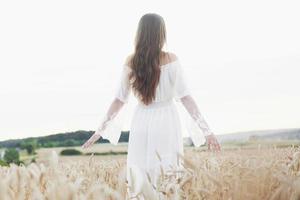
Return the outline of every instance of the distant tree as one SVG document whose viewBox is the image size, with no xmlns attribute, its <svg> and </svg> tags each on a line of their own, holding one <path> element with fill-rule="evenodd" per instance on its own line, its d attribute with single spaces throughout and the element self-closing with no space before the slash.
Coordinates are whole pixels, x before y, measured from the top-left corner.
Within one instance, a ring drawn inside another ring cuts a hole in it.
<svg viewBox="0 0 300 200">
<path fill-rule="evenodd" d="M 25 149 L 28 153 L 29 154 L 34 154 L 36 149 L 42 147 L 52 147 L 75 146 L 80 146 L 94 134 L 94 131 L 90 131 L 78 130 L 79 131 L 71 132 L 61 133 L 45 136 L 37 137 L 33 137 L 22 139 L 17 139 L 2 141 L 0 141 L 0 145 L 5 148 L 18 148 Z M 121 132 L 121 136 L 119 142 L 128 142 L 129 135 L 129 131 Z M 109 140 L 101 138 L 96 142 L 99 143 L 109 143 Z"/>
<path fill-rule="evenodd" d="M 0 161 L 0 166 L 9 166 L 5 161 L 1 160 Z"/>
<path fill-rule="evenodd" d="M 69 139 L 65 141 L 64 140 L 63 146 L 76 146 L 77 143 L 76 142 L 74 139 Z"/>
<path fill-rule="evenodd" d="M 82 152 L 76 149 L 65 149 L 61 151 L 60 154 L 61 155 L 81 155 L 82 153 Z"/>
<path fill-rule="evenodd" d="M 43 143 L 42 146 L 43 147 L 50 148 L 48 147 L 53 147 L 56 145 L 52 142 L 45 142 L 47 143 Z"/>
<path fill-rule="evenodd" d="M 119 142 L 128 142 L 129 136 L 129 131 L 122 131 L 119 139 Z"/>
<path fill-rule="evenodd" d="M 13 163 L 19 164 L 20 162 L 19 157 L 20 159 L 19 153 L 16 149 L 12 148 L 7 149 L 5 150 L 4 159 L 8 164 Z"/>
<path fill-rule="evenodd" d="M 20 145 L 21 150 L 22 149 L 26 149 L 27 153 L 30 154 L 34 154 L 35 152 L 36 147 L 37 149 L 37 141 L 35 140 L 29 140 L 25 141 L 22 141 Z"/>
</svg>

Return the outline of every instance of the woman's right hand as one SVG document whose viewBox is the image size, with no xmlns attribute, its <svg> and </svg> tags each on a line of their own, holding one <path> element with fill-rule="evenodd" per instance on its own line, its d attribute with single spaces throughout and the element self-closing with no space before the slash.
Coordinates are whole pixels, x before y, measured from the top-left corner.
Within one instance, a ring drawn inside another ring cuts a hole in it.
<svg viewBox="0 0 300 200">
<path fill-rule="evenodd" d="M 215 152 L 220 152 L 221 150 L 220 144 L 219 143 L 217 139 L 214 134 L 210 134 L 210 135 L 205 136 L 207 145 L 208 145 L 208 149 L 209 151 L 212 150 Z"/>
</svg>

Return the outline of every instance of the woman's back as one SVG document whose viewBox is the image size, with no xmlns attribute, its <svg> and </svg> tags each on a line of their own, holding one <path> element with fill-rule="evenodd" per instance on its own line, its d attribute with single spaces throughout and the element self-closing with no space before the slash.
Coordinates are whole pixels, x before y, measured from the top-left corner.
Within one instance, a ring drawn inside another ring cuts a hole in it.
<svg viewBox="0 0 300 200">
<path fill-rule="evenodd" d="M 163 53 L 166 55 L 161 58 L 161 63 L 160 67 L 161 71 L 158 85 L 157 85 L 155 93 L 155 98 L 152 103 L 166 101 L 173 99 L 174 97 L 178 99 L 183 96 L 188 94 L 188 88 L 183 77 L 183 71 L 181 67 L 181 63 L 176 55 L 172 53 Z M 126 70 L 125 79 L 123 83 L 128 85 L 121 90 L 119 92 L 119 96 L 121 100 L 126 100 L 128 95 L 125 89 L 132 90 L 131 86 L 129 82 L 128 78 L 131 68 L 127 61 L 125 65 Z M 139 102 L 142 103 L 139 98 L 135 95 Z"/>
</svg>

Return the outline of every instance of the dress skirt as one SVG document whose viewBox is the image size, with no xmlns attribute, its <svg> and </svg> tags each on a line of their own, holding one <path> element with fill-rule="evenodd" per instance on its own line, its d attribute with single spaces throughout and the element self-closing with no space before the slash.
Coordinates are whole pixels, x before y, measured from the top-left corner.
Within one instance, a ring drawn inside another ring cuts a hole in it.
<svg viewBox="0 0 300 200">
<path fill-rule="evenodd" d="M 183 154 L 183 143 L 180 120 L 176 105 L 173 99 L 165 101 L 155 102 L 146 106 L 146 105 L 139 103 L 135 108 L 131 124 L 128 146 L 127 165 L 127 177 L 129 177 L 129 169 L 139 170 L 140 175 L 145 176 L 142 178 L 151 179 L 151 183 L 155 186 L 158 177 L 161 171 L 161 167 L 163 168 L 164 172 L 181 166 L 178 160 L 178 153 Z M 130 179 L 128 179 L 130 185 Z"/>
</svg>

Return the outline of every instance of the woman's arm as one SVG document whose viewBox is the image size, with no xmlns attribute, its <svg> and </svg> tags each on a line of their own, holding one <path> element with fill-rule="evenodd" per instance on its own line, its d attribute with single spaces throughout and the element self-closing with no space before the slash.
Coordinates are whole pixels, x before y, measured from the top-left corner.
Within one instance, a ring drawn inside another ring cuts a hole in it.
<svg viewBox="0 0 300 200">
<path fill-rule="evenodd" d="M 87 142 L 83 144 L 82 148 L 86 148 L 90 146 L 100 138 L 102 133 L 104 138 L 109 139 L 111 143 L 112 142 L 116 143 L 119 142 L 114 140 L 118 138 L 117 137 L 121 135 L 121 131 L 115 132 L 111 135 L 113 139 L 103 135 L 103 130 L 104 132 L 107 126 L 107 125 L 113 121 L 120 110 L 123 106 L 124 104 L 128 102 L 128 98 L 131 92 L 131 89 L 129 80 L 129 76 L 130 68 L 128 67 L 128 63 L 130 59 L 130 56 L 128 56 L 122 68 L 122 72 L 119 81 L 117 89 L 115 95 L 115 97 L 108 110 L 106 114 L 101 122 L 99 127 L 96 131 Z M 111 134 L 113 133 L 108 133 Z"/>
<path fill-rule="evenodd" d="M 99 127 L 96 131 L 82 146 L 83 148 L 87 148 L 89 147 L 97 141 L 101 136 L 101 134 L 105 129 L 108 123 L 110 123 L 115 117 L 121 109 L 125 103 L 117 98 L 115 98 L 111 104 L 105 116 L 101 122 Z"/>
<path fill-rule="evenodd" d="M 99 128 L 98 129 L 99 132 L 103 131 L 108 123 L 112 120 L 114 119 L 114 118 L 118 113 L 125 103 L 120 100 L 117 98 L 115 98 L 111 104 Z"/>
<path fill-rule="evenodd" d="M 198 126 L 202 131 L 202 132 L 206 139 L 208 147 L 209 150 L 214 149 L 212 150 L 220 151 L 220 146 L 215 136 L 211 130 L 210 129 L 207 123 L 200 112 L 197 105 L 191 95 L 187 95 L 181 98 L 180 99 L 181 103 L 183 104 L 185 108 L 191 116 L 194 119 Z"/>
</svg>

